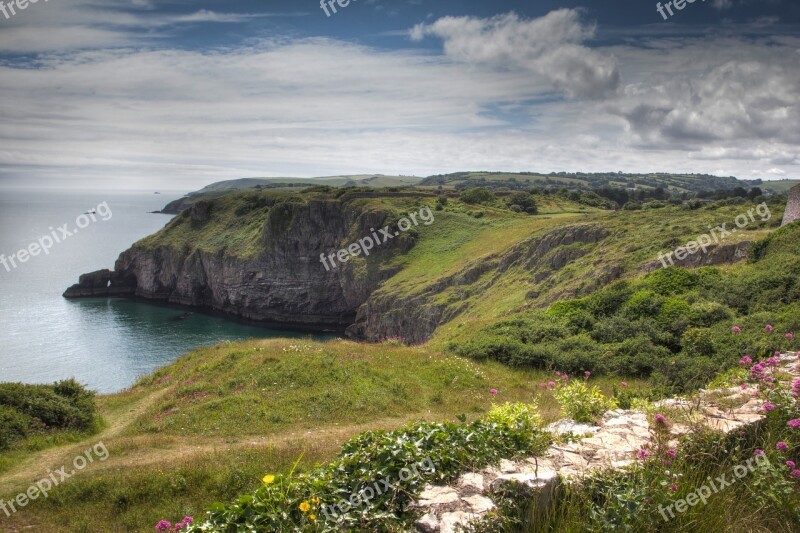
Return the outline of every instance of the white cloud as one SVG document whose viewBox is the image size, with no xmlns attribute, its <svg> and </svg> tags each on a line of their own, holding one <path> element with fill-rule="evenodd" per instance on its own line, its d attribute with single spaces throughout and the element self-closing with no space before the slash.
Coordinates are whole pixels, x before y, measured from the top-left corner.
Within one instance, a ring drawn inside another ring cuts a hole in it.
<svg viewBox="0 0 800 533">
<path fill-rule="evenodd" d="M 522 19 L 513 13 L 486 19 L 467 17 L 444 17 L 431 24 L 419 24 L 410 31 L 411 40 L 421 40 L 428 35 L 443 39 L 445 55 L 454 61 L 496 69 L 522 69 L 574 97 L 579 98 L 602 98 L 615 91 L 619 83 L 619 76 L 614 58 L 595 52 L 582 44 L 594 35 L 594 26 L 583 23 L 579 11 L 574 9 L 559 9 L 537 19 Z"/>
</svg>

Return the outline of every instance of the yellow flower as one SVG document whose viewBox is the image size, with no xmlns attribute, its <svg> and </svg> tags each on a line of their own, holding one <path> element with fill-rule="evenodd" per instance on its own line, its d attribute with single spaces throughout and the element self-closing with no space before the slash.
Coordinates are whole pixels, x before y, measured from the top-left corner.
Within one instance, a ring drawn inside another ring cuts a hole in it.
<svg viewBox="0 0 800 533">
<path fill-rule="evenodd" d="M 305 501 L 300 504 L 299 509 L 304 513 L 308 512 L 309 511 L 311 507 L 309 503 L 306 501 Z"/>
<path fill-rule="evenodd" d="M 274 482 L 275 480 L 275 476 L 273 475 L 267 475 L 261 480 L 266 484 L 270 484 Z"/>
<path fill-rule="evenodd" d="M 315 497 L 314 496 L 311 500 L 311 502 L 315 505 L 319 504 L 320 501 L 319 498 Z"/>
<path fill-rule="evenodd" d="M 312 521 L 315 521 L 316 519 L 316 515 L 314 514 L 310 514 L 309 517 Z"/>
</svg>

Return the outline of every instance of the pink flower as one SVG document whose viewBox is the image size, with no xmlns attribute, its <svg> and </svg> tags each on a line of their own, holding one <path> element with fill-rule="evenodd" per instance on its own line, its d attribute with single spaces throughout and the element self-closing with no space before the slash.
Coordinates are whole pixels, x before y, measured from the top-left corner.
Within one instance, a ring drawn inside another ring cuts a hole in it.
<svg viewBox="0 0 800 533">
<path fill-rule="evenodd" d="M 800 470 L 796 469 L 790 473 L 791 476 L 795 478 L 800 478 Z"/>
<path fill-rule="evenodd" d="M 742 385 L 741 386 L 741 390 L 747 390 L 748 388 L 749 387 L 745 384 L 744 384 Z"/>
<path fill-rule="evenodd" d="M 800 379 L 797 380 L 792 383 L 792 393 L 794 397 L 800 397 Z"/>
<path fill-rule="evenodd" d="M 767 364 L 772 367 L 776 367 L 779 365 L 779 361 L 778 358 L 774 357 L 772 357 L 767 360 Z"/>
<path fill-rule="evenodd" d="M 772 411 L 775 409 L 775 405 L 773 403 L 769 402 L 765 402 L 762 407 L 763 409 L 764 410 L 768 412 Z"/>
<path fill-rule="evenodd" d="M 742 330 L 741 329 L 739 326 L 735 326 L 732 328 L 732 332 L 733 334 L 737 334 L 741 333 Z"/>
<path fill-rule="evenodd" d="M 623 380 L 620 384 L 620 385 L 622 388 L 626 388 L 628 387 L 628 383 L 624 381 Z"/>
<path fill-rule="evenodd" d="M 673 459 L 676 458 L 677 454 L 677 450 L 673 449 L 669 449 L 666 451 L 666 455 Z"/>
<path fill-rule="evenodd" d="M 752 359 L 750 356 L 746 355 L 739 361 L 739 365 L 742 366 L 746 366 L 752 364 Z"/>
<path fill-rule="evenodd" d="M 547 388 L 547 383 L 542 382 L 540 385 L 540 387 L 544 389 Z"/>
<path fill-rule="evenodd" d="M 757 449 L 754 451 L 754 455 L 757 456 L 759 456 L 764 455 L 764 451 L 761 449 Z"/>
<path fill-rule="evenodd" d="M 172 526 L 170 522 L 164 520 L 160 520 L 155 527 L 156 531 L 162 532 L 164 531 L 168 531 Z"/>
<path fill-rule="evenodd" d="M 787 426 L 791 428 L 796 428 L 794 429 L 800 428 L 800 419 L 794 419 L 787 422 Z"/>
<path fill-rule="evenodd" d="M 644 448 L 640 448 L 637 453 L 637 458 L 640 460 L 644 460 L 648 458 L 652 455 L 650 451 Z"/>
<path fill-rule="evenodd" d="M 781 356 L 781 352 L 779 351 L 777 351 L 773 354 L 777 357 L 780 357 Z"/>
<path fill-rule="evenodd" d="M 559 376 L 562 374 L 558 371 L 555 371 L 554 375 L 558 377 Z"/>
<path fill-rule="evenodd" d="M 773 326 L 769 324 L 765 326 L 764 331 L 768 334 L 772 332 L 774 328 L 773 327 Z"/>
<path fill-rule="evenodd" d="M 789 332 L 790 333 L 786 333 L 785 338 L 789 340 L 793 340 L 794 336 L 793 337 L 793 333 Z"/>
<path fill-rule="evenodd" d="M 496 396 L 498 393 L 499 392 L 495 389 L 493 388 L 489 391 L 492 396 Z"/>
<path fill-rule="evenodd" d="M 793 461 L 790 460 L 785 463 L 788 468 L 793 469 L 797 466 L 796 465 L 794 461 Z"/>
<path fill-rule="evenodd" d="M 674 492 L 678 491 L 678 486 L 675 484 L 673 484 L 669 486 L 670 490 Z"/>
<path fill-rule="evenodd" d="M 590 375 L 591 377 L 591 372 L 587 370 L 587 371 L 584 372 L 584 375 L 586 379 L 589 379 Z"/>
<path fill-rule="evenodd" d="M 656 414 L 654 417 L 655 422 L 659 424 L 664 425 L 667 423 L 667 418 L 660 414 Z"/>
<path fill-rule="evenodd" d="M 786 442 L 781 441 L 777 443 L 776 448 L 779 451 L 783 452 L 788 450 L 788 446 Z"/>
<path fill-rule="evenodd" d="M 552 389 L 555 389 L 556 385 L 557 384 L 553 381 L 551 381 L 548 383 L 548 387 Z"/>
<path fill-rule="evenodd" d="M 561 377 L 562 381 L 566 381 L 570 378 L 569 377 L 566 373 L 564 375 L 563 373 Z"/>
</svg>

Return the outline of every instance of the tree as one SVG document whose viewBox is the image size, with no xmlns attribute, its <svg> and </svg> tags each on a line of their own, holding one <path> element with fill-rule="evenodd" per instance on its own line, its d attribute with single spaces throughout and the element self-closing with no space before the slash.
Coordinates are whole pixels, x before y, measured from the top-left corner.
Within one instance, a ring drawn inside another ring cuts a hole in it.
<svg viewBox="0 0 800 533">
<path fill-rule="evenodd" d="M 520 210 L 534 215 L 538 213 L 538 207 L 534 199 L 529 193 L 523 192 L 514 192 L 506 200 L 506 204 L 513 210 L 513 206 L 518 206 Z"/>
<path fill-rule="evenodd" d="M 496 198 L 495 194 L 490 190 L 483 187 L 476 187 L 463 191 L 460 195 L 460 200 L 468 204 L 485 204 L 494 202 Z"/>
</svg>

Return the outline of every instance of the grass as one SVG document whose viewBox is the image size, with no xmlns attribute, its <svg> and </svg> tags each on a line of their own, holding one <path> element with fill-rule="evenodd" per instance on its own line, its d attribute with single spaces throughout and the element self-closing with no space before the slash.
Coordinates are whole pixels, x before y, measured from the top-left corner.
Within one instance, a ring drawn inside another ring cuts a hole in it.
<svg viewBox="0 0 800 533">
<path fill-rule="evenodd" d="M 278 339 L 223 344 L 194 351 L 145 378 L 129 390 L 97 398 L 105 424 L 99 434 L 39 451 L 17 451 L 0 457 L 8 467 L 0 477 L 0 496 L 6 501 L 62 465 L 67 465 L 87 447 L 102 441 L 110 452 L 107 462 L 95 463 L 54 490 L 47 500 L 37 500 L 10 518 L 0 515 L 0 531 L 13 531 L 31 527 L 55 532 L 90 531 L 150 531 L 160 518 L 199 514 L 214 501 L 228 501 L 255 488 L 265 473 L 285 474 L 301 456 L 300 472 L 335 458 L 345 440 L 369 430 L 398 428 L 412 421 L 449 421 L 462 414 L 472 421 L 486 414 L 493 403 L 489 388 L 499 389 L 495 402 L 529 401 L 537 395 L 546 422 L 560 418 L 559 407 L 549 392 L 541 392 L 540 383 L 549 380 L 551 375 L 536 371 L 510 369 L 494 362 L 480 363 L 418 347 L 399 346 L 390 342 L 374 345 L 338 340 L 324 342 Z M 615 377 L 593 380 L 608 395 L 619 382 Z M 631 381 L 631 387 L 645 387 L 644 383 Z"/>
</svg>

